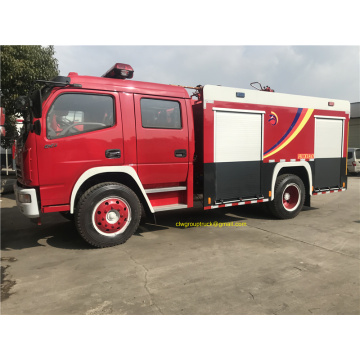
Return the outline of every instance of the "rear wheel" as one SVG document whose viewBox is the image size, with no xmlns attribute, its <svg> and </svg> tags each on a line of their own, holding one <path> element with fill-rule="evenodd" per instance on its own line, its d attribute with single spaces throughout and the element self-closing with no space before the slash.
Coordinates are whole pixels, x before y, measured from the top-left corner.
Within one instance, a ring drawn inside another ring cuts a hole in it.
<svg viewBox="0 0 360 360">
<path fill-rule="evenodd" d="M 94 246 L 103 248 L 118 245 L 126 242 L 135 232 L 139 224 L 141 216 L 141 205 L 136 195 L 130 188 L 118 183 L 102 183 L 92 187 L 84 193 L 80 199 L 75 212 L 75 224 L 81 236 L 88 242 Z"/>
<path fill-rule="evenodd" d="M 285 174 L 278 177 L 275 186 L 274 196 L 274 200 L 269 203 L 269 208 L 272 214 L 276 217 L 283 219 L 288 219 L 293 218 L 298 215 L 302 208 L 304 203 L 305 197 L 305 190 L 304 185 L 301 179 L 297 176 L 289 174 Z"/>
</svg>

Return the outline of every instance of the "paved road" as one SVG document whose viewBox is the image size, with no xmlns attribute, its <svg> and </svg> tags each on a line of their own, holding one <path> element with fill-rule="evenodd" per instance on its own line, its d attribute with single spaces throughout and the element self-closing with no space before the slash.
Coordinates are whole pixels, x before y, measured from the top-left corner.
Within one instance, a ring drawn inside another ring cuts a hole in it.
<svg viewBox="0 0 360 360">
<path fill-rule="evenodd" d="M 142 222 L 139 230 L 126 244 L 106 249 L 93 249 L 79 237 L 73 224 L 57 214 L 43 215 L 43 226 L 37 226 L 21 215 L 16 208 L 13 193 L 2 196 L 1 259 L 2 293 L 1 314 L 360 314 L 360 269 L 359 222 L 360 177 L 349 177 L 349 191 L 313 197 L 311 208 L 307 208 L 295 219 L 283 221 L 270 218 L 259 205 L 219 209 L 205 212 L 200 209 L 183 210 L 163 213 L 158 216 L 158 226 Z M 234 226 L 180 227 L 178 222 L 216 222 L 235 225 Z M 236 223 L 247 223 L 236 227 Z"/>
</svg>

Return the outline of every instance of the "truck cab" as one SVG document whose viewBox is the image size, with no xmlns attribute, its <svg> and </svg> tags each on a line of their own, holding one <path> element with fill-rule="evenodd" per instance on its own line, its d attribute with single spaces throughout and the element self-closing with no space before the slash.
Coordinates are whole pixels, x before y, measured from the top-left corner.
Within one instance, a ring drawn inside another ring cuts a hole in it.
<svg viewBox="0 0 360 360">
<path fill-rule="evenodd" d="M 69 217 L 82 218 L 87 208 L 79 207 L 85 194 L 95 187 L 96 193 L 105 200 L 90 206 L 93 212 L 101 212 L 101 218 L 94 220 L 94 214 L 88 215 L 80 232 L 94 244 L 99 245 L 95 238 L 104 238 L 103 244 L 120 237 L 124 240 L 132 231 L 125 231 L 140 219 L 140 203 L 148 214 L 166 210 L 193 206 L 192 163 L 194 152 L 191 101 L 186 89 L 175 86 L 131 81 L 132 71 L 129 65 L 117 64 L 101 77 L 80 76 L 76 73 L 71 73 L 66 77 L 60 77 L 46 82 L 41 91 L 33 92 L 33 108 L 25 123 L 21 138 L 18 144 L 16 161 L 18 182 L 15 188 L 16 197 L 20 210 L 30 218 L 38 219 L 41 213 L 60 212 Z M 84 234 L 89 223 L 95 228 L 91 235 Z M 115 188 L 121 183 L 121 189 L 115 189 L 116 196 L 104 189 Z M 126 75 L 118 74 L 121 69 Z"/>
</svg>

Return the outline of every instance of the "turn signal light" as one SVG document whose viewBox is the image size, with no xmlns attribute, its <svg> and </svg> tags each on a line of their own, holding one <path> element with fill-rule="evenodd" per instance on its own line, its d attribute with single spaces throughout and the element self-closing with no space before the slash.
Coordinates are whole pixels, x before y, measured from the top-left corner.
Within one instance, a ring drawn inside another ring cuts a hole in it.
<svg viewBox="0 0 360 360">
<path fill-rule="evenodd" d="M 29 194 L 19 194 L 18 197 L 19 202 L 22 203 L 31 203 L 31 195 Z"/>
</svg>

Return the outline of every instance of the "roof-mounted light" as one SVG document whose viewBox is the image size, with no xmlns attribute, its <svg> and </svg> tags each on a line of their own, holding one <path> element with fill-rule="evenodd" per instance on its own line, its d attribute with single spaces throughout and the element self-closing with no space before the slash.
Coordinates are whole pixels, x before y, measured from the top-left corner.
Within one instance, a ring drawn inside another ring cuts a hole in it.
<svg viewBox="0 0 360 360">
<path fill-rule="evenodd" d="M 101 76 L 107 78 L 126 79 L 131 79 L 133 76 L 134 71 L 132 67 L 128 64 L 116 63 L 113 67 L 109 69 L 106 73 Z"/>
</svg>

